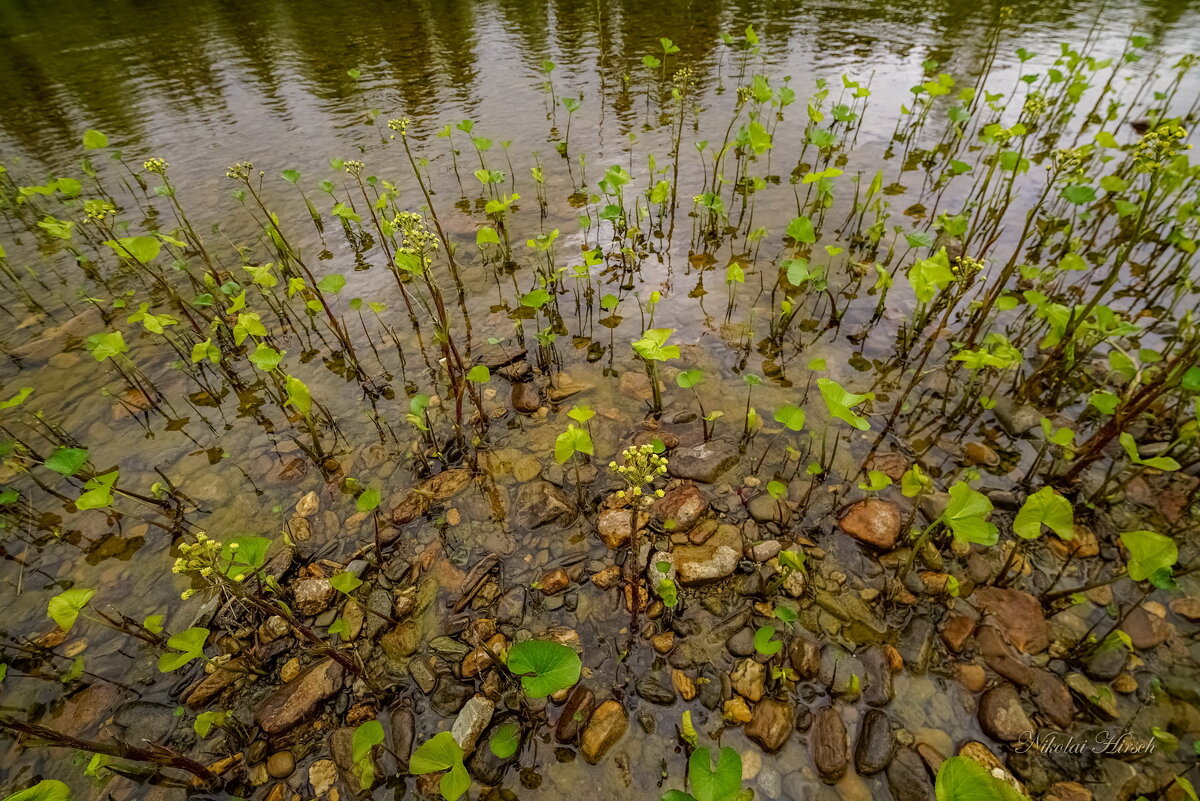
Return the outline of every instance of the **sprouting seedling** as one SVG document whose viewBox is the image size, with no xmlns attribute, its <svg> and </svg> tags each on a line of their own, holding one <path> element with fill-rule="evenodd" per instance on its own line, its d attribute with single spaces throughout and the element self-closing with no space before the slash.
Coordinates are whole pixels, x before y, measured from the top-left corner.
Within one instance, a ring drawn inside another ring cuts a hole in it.
<svg viewBox="0 0 1200 801">
<path fill-rule="evenodd" d="M 204 645 L 209 636 L 210 632 L 207 628 L 199 627 L 193 627 L 172 636 L 167 640 L 167 647 L 172 650 L 160 656 L 158 667 L 161 672 L 171 672 L 180 668 L 194 660 L 205 658 L 203 652 Z"/>
<path fill-rule="evenodd" d="M 878 492 L 888 487 L 893 483 L 891 478 L 884 472 L 877 470 L 869 470 L 866 479 L 858 484 L 859 489 L 869 492 Z"/>
<path fill-rule="evenodd" d="M 755 649 L 760 655 L 768 657 L 773 656 L 781 652 L 783 643 L 778 640 L 774 639 L 776 632 L 775 626 L 765 625 L 759 627 L 756 631 L 754 637 L 754 645 Z"/>
<path fill-rule="evenodd" d="M 439 789 L 444 801 L 457 801 L 470 787 L 471 779 L 463 763 L 464 753 L 451 732 L 445 731 L 435 735 L 417 748 L 410 757 L 409 770 L 410 775 L 421 775 L 446 771 L 439 782 Z"/>
<path fill-rule="evenodd" d="M 709 424 L 715 421 L 706 411 L 696 387 L 704 381 L 706 377 L 704 372 L 697 368 L 680 371 L 676 376 L 676 383 L 680 388 L 692 390 L 700 412 L 704 439 L 706 443 L 711 437 L 712 430 Z"/>
<path fill-rule="evenodd" d="M 193 728 L 196 734 L 202 738 L 207 738 L 214 727 L 223 725 L 229 719 L 229 712 L 222 710 L 208 710 L 198 714 L 193 724 Z"/>
<path fill-rule="evenodd" d="M 632 343 L 633 349 L 644 362 L 651 385 L 655 414 L 661 414 L 663 407 L 658 367 L 659 362 L 679 358 L 680 354 L 679 346 L 666 344 L 675 329 L 663 328 L 652 328 L 645 331 L 642 337 Z"/>
<path fill-rule="evenodd" d="M 793 404 L 785 404 L 774 411 L 773 419 L 784 427 L 767 443 L 755 466 L 755 473 L 761 467 L 773 445 L 785 431 L 799 432 L 803 429 L 806 422 L 806 414 L 803 409 Z M 788 462 L 785 454 L 784 466 Z"/>
<path fill-rule="evenodd" d="M 1119 441 L 1129 460 L 1133 464 L 1167 472 L 1178 471 L 1181 467 L 1180 463 L 1173 458 L 1166 456 L 1143 458 L 1139 456 L 1137 444 L 1132 434 L 1124 432 L 1119 435 Z"/>
<path fill-rule="evenodd" d="M 93 589 L 77 587 L 64 591 L 50 599 L 47 609 L 48 615 L 58 626 L 63 632 L 70 632 L 82 611 L 97 592 Z"/>
</svg>

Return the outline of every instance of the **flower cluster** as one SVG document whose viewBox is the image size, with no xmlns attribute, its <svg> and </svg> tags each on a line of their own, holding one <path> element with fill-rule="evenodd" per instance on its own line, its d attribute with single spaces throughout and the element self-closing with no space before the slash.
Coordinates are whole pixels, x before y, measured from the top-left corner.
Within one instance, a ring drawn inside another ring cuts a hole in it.
<svg viewBox="0 0 1200 801">
<path fill-rule="evenodd" d="M 362 161 L 352 160 L 346 160 L 343 165 L 346 172 L 356 178 L 360 176 L 365 166 Z"/>
<path fill-rule="evenodd" d="M 144 170 L 151 173 L 161 175 L 165 175 L 167 169 L 169 165 L 167 161 L 159 157 L 152 157 L 143 163 Z"/>
<path fill-rule="evenodd" d="M 389 120 L 388 125 L 389 129 L 397 132 L 402 136 L 407 136 L 407 129 L 410 123 L 409 118 L 404 118 L 402 119 L 393 119 Z"/>
<path fill-rule="evenodd" d="M 100 199 L 89 199 L 84 204 L 84 209 L 86 217 L 89 221 L 98 223 L 104 221 L 107 217 L 115 215 L 117 212 L 115 205 L 108 201 Z"/>
<path fill-rule="evenodd" d="M 1042 93 L 1038 92 L 1033 92 L 1025 99 L 1023 107 L 1023 114 L 1030 119 L 1035 119 L 1043 114 L 1050 105 Z"/>
<path fill-rule="evenodd" d="M 617 497 L 623 499 L 630 497 L 641 501 L 646 494 L 644 488 L 651 484 L 660 476 L 666 474 L 668 462 L 667 458 L 656 453 L 653 445 L 648 444 L 640 446 L 632 446 L 621 452 L 622 462 L 611 461 L 607 467 L 628 485 L 629 490 L 618 491 Z M 664 492 L 656 489 L 652 494 L 656 497 L 662 497 Z"/>
<path fill-rule="evenodd" d="M 233 165 L 227 170 L 226 175 L 228 178 L 244 182 L 248 182 L 254 166 L 252 162 L 242 161 Z"/>
<path fill-rule="evenodd" d="M 1053 152 L 1052 163 L 1053 169 L 1061 176 L 1068 179 L 1080 176 L 1092 154 L 1091 146 L 1083 146 L 1076 148 L 1060 149 Z"/>
<path fill-rule="evenodd" d="M 739 106 L 743 105 L 750 100 L 753 95 L 750 87 L 742 86 L 737 88 L 737 105 Z"/>
<path fill-rule="evenodd" d="M 402 252 L 423 255 L 437 250 L 439 246 L 439 241 L 435 232 L 431 230 L 421 214 L 414 212 L 400 212 L 395 217 L 392 222 L 402 237 L 403 246 L 398 249 Z"/>
<path fill-rule="evenodd" d="M 177 574 L 192 573 L 198 574 L 202 579 L 211 579 L 215 573 L 219 576 L 223 562 L 223 553 L 226 547 L 221 542 L 210 537 L 203 532 L 198 532 L 195 543 L 183 543 L 179 545 L 180 556 L 175 561 L 172 567 L 172 572 Z M 187 589 L 180 595 L 184 601 L 195 595 L 195 589 Z M 230 552 L 238 550 L 238 543 L 231 543 L 227 546 Z"/>
<path fill-rule="evenodd" d="M 691 88 L 694 83 L 694 74 L 691 68 L 685 67 L 676 71 L 672 78 L 672 82 L 675 88 L 681 93 L 685 93 Z"/>
<path fill-rule="evenodd" d="M 1136 164 L 1140 170 L 1148 172 L 1159 169 L 1180 152 L 1191 148 L 1191 145 L 1184 144 L 1187 134 L 1185 129 L 1177 124 L 1162 124 L 1146 133 L 1135 147 L 1133 155 Z"/>
<path fill-rule="evenodd" d="M 951 265 L 951 269 L 960 279 L 969 278 L 980 272 L 985 266 L 984 262 L 968 256 L 959 256 Z"/>
</svg>

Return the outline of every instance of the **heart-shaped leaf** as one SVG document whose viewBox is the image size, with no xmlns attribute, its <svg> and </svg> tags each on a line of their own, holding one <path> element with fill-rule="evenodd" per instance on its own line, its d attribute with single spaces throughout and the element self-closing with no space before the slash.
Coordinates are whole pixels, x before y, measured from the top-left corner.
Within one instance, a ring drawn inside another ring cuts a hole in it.
<svg viewBox="0 0 1200 801">
<path fill-rule="evenodd" d="M 573 649 L 561 644 L 544 640 L 529 640 L 512 645 L 509 651 L 507 664 L 510 671 L 521 676 L 522 685 L 527 695 L 532 698 L 541 698 L 574 685 L 579 679 L 582 667 L 580 658 Z"/>
</svg>

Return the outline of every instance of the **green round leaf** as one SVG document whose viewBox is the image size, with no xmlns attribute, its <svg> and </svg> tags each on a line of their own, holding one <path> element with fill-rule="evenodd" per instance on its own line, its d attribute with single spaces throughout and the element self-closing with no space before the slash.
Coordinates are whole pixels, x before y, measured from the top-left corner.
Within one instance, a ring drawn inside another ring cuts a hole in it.
<svg viewBox="0 0 1200 801">
<path fill-rule="evenodd" d="M 508 655 L 508 668 L 515 674 L 520 675 L 525 692 L 532 698 L 541 698 L 574 685 L 579 679 L 581 672 L 581 660 L 574 650 L 564 645 L 546 640 L 529 640 L 512 645 Z"/>
</svg>

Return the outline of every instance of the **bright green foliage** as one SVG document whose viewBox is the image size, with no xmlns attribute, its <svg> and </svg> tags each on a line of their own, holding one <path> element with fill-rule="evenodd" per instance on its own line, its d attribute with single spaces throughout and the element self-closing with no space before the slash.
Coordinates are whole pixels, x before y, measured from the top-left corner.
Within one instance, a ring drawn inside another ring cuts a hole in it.
<svg viewBox="0 0 1200 801">
<path fill-rule="evenodd" d="M 994 777 L 986 768 L 968 757 L 960 756 L 952 756 L 944 761 L 938 771 L 935 788 L 936 801 L 1028 801 L 1024 796 L 1007 783 Z"/>
<path fill-rule="evenodd" d="M 776 632 L 775 626 L 764 625 L 757 629 L 754 636 L 754 645 L 757 652 L 765 656 L 771 656 L 779 653 L 782 649 L 782 642 L 773 639 Z"/>
<path fill-rule="evenodd" d="M 197 658 L 203 658 L 203 647 L 210 633 L 208 629 L 201 627 L 194 627 L 174 635 L 168 639 L 167 646 L 174 651 L 160 655 L 158 666 L 161 673 L 170 672 L 180 668 Z"/>
<path fill-rule="evenodd" d="M 632 347 L 639 356 L 649 361 L 663 361 L 680 357 L 680 350 L 678 346 L 665 344 L 675 329 L 657 328 L 645 331 L 642 338 L 633 342 Z"/>
<path fill-rule="evenodd" d="M 1130 578 L 1136 581 L 1148 580 L 1157 586 L 1170 580 L 1171 568 L 1178 562 L 1178 548 L 1172 539 L 1156 532 L 1144 530 L 1121 533 L 1120 540 L 1129 553 L 1127 568 Z"/>
<path fill-rule="evenodd" d="M 85 340 L 85 344 L 89 351 L 99 363 L 110 358 L 127 352 L 128 348 L 120 331 L 115 331 L 91 335 Z"/>
<path fill-rule="evenodd" d="M 87 462 L 89 450 L 81 448 L 71 448 L 63 447 L 57 449 L 46 460 L 44 464 L 45 467 L 64 476 L 75 476 Z"/>
<path fill-rule="evenodd" d="M 265 564 L 266 556 L 271 544 L 271 539 L 258 536 L 243 535 L 230 538 L 222 547 L 222 559 L 226 576 L 235 581 L 239 581 L 258 570 Z"/>
<path fill-rule="evenodd" d="M 541 698 L 574 685 L 579 680 L 582 666 L 580 658 L 573 649 L 561 644 L 544 640 L 528 640 L 514 644 L 509 650 L 507 664 L 510 672 L 521 676 L 522 687 L 530 698 Z"/>
<path fill-rule="evenodd" d="M 469 370 L 466 377 L 471 382 L 483 384 L 489 382 L 491 377 L 489 368 L 485 365 L 480 364 L 473 367 Z"/>
<path fill-rule="evenodd" d="M 35 785 L 7 796 L 2 801 L 71 801 L 72 797 L 69 786 L 59 780 L 42 780 Z"/>
<path fill-rule="evenodd" d="M 799 243 L 808 244 L 813 244 L 816 240 L 814 229 L 810 218 L 806 216 L 799 216 L 791 220 L 786 229 L 786 233 L 788 237 Z"/>
<path fill-rule="evenodd" d="M 220 725 L 224 723 L 228 716 L 227 712 L 220 710 L 209 710 L 199 714 L 193 724 L 193 728 L 197 735 L 205 739 L 211 732 L 214 725 Z"/>
<path fill-rule="evenodd" d="M 302 415 L 306 416 L 311 412 L 312 400 L 310 392 L 306 384 L 295 376 L 287 375 L 285 382 L 287 397 L 285 404 L 293 408 Z"/>
<path fill-rule="evenodd" d="M 155 237 L 145 236 L 119 238 L 118 240 L 108 240 L 103 243 L 109 246 L 120 256 L 125 259 L 131 259 L 143 265 L 148 264 L 160 253 L 162 242 Z"/>
<path fill-rule="evenodd" d="M 1049 528 L 1065 541 L 1074 537 L 1074 525 L 1073 512 L 1070 502 L 1051 487 L 1047 486 L 1030 495 L 1014 518 L 1013 531 L 1024 539 L 1034 539 L 1040 536 L 1043 525 Z"/>
<path fill-rule="evenodd" d="M 788 429 L 792 431 L 797 432 L 803 429 L 806 419 L 804 410 L 794 405 L 788 404 L 777 409 L 774 414 L 774 420 L 782 424 Z"/>
<path fill-rule="evenodd" d="M 418 775 L 447 771 L 440 781 L 440 792 L 445 801 L 455 801 L 469 789 L 471 781 L 463 763 L 464 753 L 449 731 L 439 733 L 418 747 L 410 757 L 409 774 Z"/>
<path fill-rule="evenodd" d="M 908 278 L 917 300 L 923 303 L 929 303 L 936 296 L 937 292 L 954 281 L 955 276 L 949 265 L 949 259 L 944 246 L 933 257 L 919 261 L 908 271 Z"/>
<path fill-rule="evenodd" d="M 699 369 L 692 369 L 679 372 L 676 376 L 676 382 L 679 387 L 683 389 L 690 389 L 701 383 L 705 377 L 703 371 Z"/>
<path fill-rule="evenodd" d="M 496 728 L 489 740 L 489 748 L 494 756 L 500 759 L 507 759 L 515 754 L 520 746 L 520 731 L 516 722 L 510 720 Z"/>
<path fill-rule="evenodd" d="M 697 748 L 690 756 L 688 764 L 688 776 L 693 795 L 677 790 L 670 790 L 662 796 L 660 801 L 733 801 L 738 797 L 741 790 L 742 772 L 742 760 L 737 751 L 729 747 L 724 747 L 720 750 L 715 768 L 713 767 L 710 748 Z"/>
<path fill-rule="evenodd" d="M 112 489 L 118 479 L 119 471 L 113 470 L 102 475 L 95 476 L 84 483 L 84 491 L 75 502 L 76 509 L 82 510 L 106 508 L 113 503 Z"/>
<path fill-rule="evenodd" d="M 866 481 L 859 482 L 858 487 L 865 491 L 877 492 L 893 484 L 891 478 L 881 471 L 875 470 L 869 470 Z"/>
<path fill-rule="evenodd" d="M 817 379 L 817 384 L 830 415 L 846 422 L 855 428 L 864 431 L 871 427 L 868 421 L 854 412 L 852 408 L 874 397 L 874 393 L 857 394 L 849 392 L 834 380 L 822 377 Z"/>
<path fill-rule="evenodd" d="M 987 521 L 993 510 L 992 502 L 984 495 L 960 481 L 951 486 L 949 490 L 950 500 L 940 519 L 951 531 L 955 539 L 962 542 L 993 546 L 998 540 L 998 531 L 995 525 Z"/>
<path fill-rule="evenodd" d="M 95 594 L 96 590 L 85 588 L 71 588 L 50 599 L 47 610 L 50 618 L 65 632 L 69 632 L 74 625 L 81 611 Z"/>
<path fill-rule="evenodd" d="M 1136 443 L 1132 435 L 1126 431 L 1119 435 L 1119 442 L 1130 460 L 1134 464 L 1168 472 L 1180 470 L 1181 465 L 1174 458 L 1163 456 L 1143 459 L 1139 456 Z"/>
<path fill-rule="evenodd" d="M 352 753 L 352 760 L 358 773 L 360 789 L 365 790 L 370 789 L 375 781 L 374 759 L 372 752 L 374 747 L 383 743 L 384 739 L 384 731 L 381 723 L 376 720 L 368 720 L 361 724 L 354 730 L 351 741 Z"/>
<path fill-rule="evenodd" d="M 589 455 L 594 455 L 594 447 L 590 434 L 584 429 L 569 423 L 567 430 L 561 433 L 556 437 L 554 455 L 556 462 L 562 464 L 569 460 L 577 453 Z"/>
<path fill-rule="evenodd" d="M 329 581 L 331 586 L 338 592 L 349 595 L 363 583 L 361 579 L 352 573 L 348 572 L 341 572 L 331 577 Z"/>
</svg>

